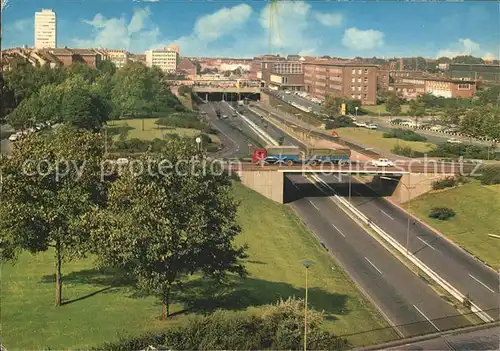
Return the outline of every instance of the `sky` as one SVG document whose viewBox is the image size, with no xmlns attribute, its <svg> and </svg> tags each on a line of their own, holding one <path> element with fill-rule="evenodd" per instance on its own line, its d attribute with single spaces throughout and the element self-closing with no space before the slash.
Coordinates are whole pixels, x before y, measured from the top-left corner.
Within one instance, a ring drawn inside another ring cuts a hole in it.
<svg viewBox="0 0 500 351">
<path fill-rule="evenodd" d="M 463 2 L 381 1 L 373 0 L 363 1 L 279 0 L 276 7 L 272 9 L 267 1 L 261 0 L 9 0 L 9 5 L 3 12 L 3 47 L 32 46 L 34 41 L 34 13 L 44 8 L 52 8 L 57 14 L 57 45 L 78 48 L 99 47 L 111 49 L 124 49 L 136 53 L 173 44 L 179 45 L 181 56 L 250 57 L 267 53 L 343 57 L 382 57 L 421 56 L 432 58 L 470 54 L 483 58 L 500 56 L 500 2 L 467 1 Z"/>
</svg>

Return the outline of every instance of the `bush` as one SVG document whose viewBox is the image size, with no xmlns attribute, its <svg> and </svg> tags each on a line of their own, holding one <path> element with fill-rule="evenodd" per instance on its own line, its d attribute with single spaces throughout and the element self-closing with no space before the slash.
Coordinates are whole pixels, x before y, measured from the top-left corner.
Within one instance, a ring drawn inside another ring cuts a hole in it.
<svg viewBox="0 0 500 351">
<path fill-rule="evenodd" d="M 424 156 L 424 153 L 417 151 L 414 150 L 410 147 L 406 147 L 398 145 L 395 145 L 391 150 L 392 153 L 403 156 L 415 158 Z"/>
<path fill-rule="evenodd" d="M 408 141 L 419 141 L 423 142 L 427 141 L 427 138 L 416 133 L 414 131 L 400 128 L 395 128 L 397 129 L 391 129 L 391 131 L 383 134 L 384 139 L 385 138 L 396 138 Z"/>
<path fill-rule="evenodd" d="M 488 155 L 489 148 L 485 146 L 458 144 L 443 143 L 438 145 L 435 149 L 429 152 L 429 156 L 432 157 L 449 158 L 456 159 L 462 157 L 466 159 L 499 159 L 500 154 L 492 154 Z"/>
<path fill-rule="evenodd" d="M 481 184 L 485 185 L 489 185 L 500 184 L 500 166 L 486 166 L 481 169 L 481 174 L 480 178 Z"/>
<path fill-rule="evenodd" d="M 435 207 L 433 208 L 432 208 L 429 214 L 429 217 L 432 218 L 440 220 L 447 220 L 455 216 L 456 214 L 452 209 L 445 207 Z"/>
<path fill-rule="evenodd" d="M 432 184 L 432 189 L 435 190 L 439 190 L 456 186 L 458 183 L 458 179 L 457 179 L 453 177 L 447 177 L 447 178 L 439 180 L 434 181 Z"/>
<path fill-rule="evenodd" d="M 325 123 L 326 129 L 331 129 L 347 127 L 354 127 L 353 121 L 351 117 L 345 116 L 338 116 L 338 117 L 326 121 Z"/>
<path fill-rule="evenodd" d="M 170 328 L 164 332 L 131 338 L 127 340 L 123 339 L 115 343 L 109 343 L 97 348 L 113 351 L 140 350 L 151 346 L 157 349 L 172 350 L 214 350 L 218 349 L 235 350 L 278 349 L 301 349 L 303 344 L 304 303 L 302 300 L 288 299 L 266 307 L 262 315 L 256 315 L 239 312 L 217 311 L 207 316 L 191 318 L 186 324 Z M 338 338 L 332 334 L 321 329 L 324 318 L 324 313 L 308 310 L 308 348 L 313 349 L 341 349 L 348 346 L 347 340 Z"/>
</svg>

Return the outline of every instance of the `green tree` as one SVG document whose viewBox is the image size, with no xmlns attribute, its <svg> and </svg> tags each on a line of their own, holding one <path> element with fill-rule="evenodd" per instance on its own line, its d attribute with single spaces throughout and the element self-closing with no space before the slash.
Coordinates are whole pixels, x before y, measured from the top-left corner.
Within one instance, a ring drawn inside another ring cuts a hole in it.
<svg viewBox="0 0 500 351">
<path fill-rule="evenodd" d="M 342 101 L 344 100 L 341 98 L 330 95 L 327 95 L 321 109 L 322 113 L 326 114 L 331 117 L 335 117 L 339 115 L 340 115 Z"/>
<path fill-rule="evenodd" d="M 130 129 L 130 126 L 126 123 L 125 123 L 121 125 L 119 129 L 119 141 L 124 142 L 128 137 Z"/>
<path fill-rule="evenodd" d="M 99 74 L 97 70 L 90 67 L 87 64 L 79 62 L 75 62 L 66 68 L 68 76 L 69 77 L 74 77 L 79 76 L 83 78 L 86 82 L 91 83 L 95 81 Z"/>
<path fill-rule="evenodd" d="M 52 121 L 61 121 L 61 111 L 62 93 L 61 88 L 53 84 L 43 86 L 37 94 L 38 98 L 36 102 L 37 104 L 37 108 L 36 123 Z"/>
<path fill-rule="evenodd" d="M 117 69 L 115 65 L 112 61 L 108 60 L 101 60 L 97 65 L 97 70 L 102 74 L 107 74 L 113 76 L 116 72 Z"/>
<path fill-rule="evenodd" d="M 476 108 L 477 109 L 472 109 L 466 112 L 460 123 L 460 127 L 461 131 L 471 137 L 476 137 L 483 136 L 487 133 L 484 129 L 485 126 L 483 122 L 483 115 L 485 111 L 484 109 Z"/>
<path fill-rule="evenodd" d="M 73 86 L 64 91 L 61 101 L 61 117 L 64 122 L 79 128 L 91 130 L 98 130 L 107 120 L 107 106 L 98 95 L 93 94 L 90 90 L 88 86 Z"/>
<path fill-rule="evenodd" d="M 16 143 L 10 158 L 2 158 L 0 165 L 3 183 L 0 207 L 0 255 L 3 260 L 15 260 L 20 252 L 25 250 L 34 254 L 51 250 L 55 255 L 55 306 L 61 305 L 62 297 L 62 263 L 83 256 L 88 252 L 89 235 L 85 227 L 86 216 L 95 208 L 103 205 L 105 189 L 100 179 L 100 164 L 103 154 L 102 142 L 99 135 L 81 131 L 76 131 L 67 127 L 59 127 L 51 136 L 36 134 Z"/>
<path fill-rule="evenodd" d="M 106 210 L 94 214 L 95 225 L 92 231 L 97 253 L 103 263 L 123 267 L 137 278 L 141 289 L 154 294 L 160 298 L 162 305 L 162 318 L 168 317 L 173 284 L 182 282 L 186 275 L 191 275 L 199 272 L 217 279 L 223 279 L 227 271 L 245 275 L 246 271 L 240 261 L 245 256 L 245 247 L 235 247 L 232 242 L 241 230 L 236 223 L 237 204 L 233 197 L 231 184 L 229 176 L 211 167 L 205 167 L 203 172 L 201 163 L 185 162 L 201 156 L 195 143 L 190 139 L 169 139 L 161 156 L 150 154 L 140 160 L 148 166 L 147 171 L 137 172 L 123 172 L 118 179 L 111 187 Z M 177 165 L 168 168 L 164 165 Z"/>
<path fill-rule="evenodd" d="M 457 56 L 452 59 L 452 63 L 465 64 L 484 64 L 484 60 L 480 58 L 472 56 L 473 55 L 461 55 Z"/>
<path fill-rule="evenodd" d="M 403 103 L 403 100 L 396 95 L 392 94 L 388 96 L 386 103 L 386 110 L 393 116 L 397 116 L 401 114 L 402 109 L 401 107 Z"/>
<path fill-rule="evenodd" d="M 409 113 L 410 115 L 415 117 L 415 122 L 418 123 L 418 119 L 423 116 L 424 116 L 426 111 L 425 107 L 425 103 L 417 100 L 412 100 L 409 105 Z"/>
</svg>

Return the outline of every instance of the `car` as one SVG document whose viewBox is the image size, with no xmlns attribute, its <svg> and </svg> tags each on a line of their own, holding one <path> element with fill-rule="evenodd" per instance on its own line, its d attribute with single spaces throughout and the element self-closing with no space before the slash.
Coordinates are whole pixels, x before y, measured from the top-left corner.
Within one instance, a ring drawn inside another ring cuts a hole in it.
<svg viewBox="0 0 500 351">
<path fill-rule="evenodd" d="M 222 115 L 222 119 L 227 119 L 228 117 L 228 115 L 224 114 Z"/>
<path fill-rule="evenodd" d="M 237 117 L 237 113 L 235 112 L 233 112 L 232 115 L 232 117 Z"/>
<path fill-rule="evenodd" d="M 447 143 L 454 144 L 461 144 L 462 142 L 463 141 L 453 138 L 450 139 L 449 140 L 448 138 Z"/>
<path fill-rule="evenodd" d="M 373 124 L 370 124 L 366 125 L 367 130 L 368 129 L 370 129 L 374 130 L 378 128 L 377 125 Z"/>
<path fill-rule="evenodd" d="M 373 160 L 371 163 L 372 166 L 379 167 L 394 167 L 394 163 L 390 160 L 385 158 L 380 158 L 376 160 Z"/>
<path fill-rule="evenodd" d="M 365 123 L 361 122 L 354 122 L 354 124 L 358 127 L 366 127 L 367 125 Z"/>
<path fill-rule="evenodd" d="M 17 140 L 18 139 L 18 135 L 17 134 L 14 134 L 10 135 L 8 139 L 13 142 Z"/>
</svg>

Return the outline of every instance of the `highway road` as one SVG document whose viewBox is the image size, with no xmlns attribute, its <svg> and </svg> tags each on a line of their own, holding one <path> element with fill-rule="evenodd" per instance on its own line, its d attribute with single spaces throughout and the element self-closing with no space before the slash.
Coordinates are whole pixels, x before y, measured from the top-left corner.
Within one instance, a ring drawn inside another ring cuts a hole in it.
<svg viewBox="0 0 500 351">
<path fill-rule="evenodd" d="M 215 109 L 218 103 L 210 103 L 208 104 L 200 104 L 199 106 L 200 110 L 205 111 L 210 122 L 213 128 L 219 131 L 218 136 L 224 146 L 224 149 L 214 155 L 222 158 L 235 157 L 245 157 L 249 156 L 249 147 L 248 145 L 253 143 L 253 139 L 259 140 L 257 135 L 246 126 L 244 132 L 238 131 L 237 126 L 231 125 L 226 121 L 217 118 Z M 220 106 L 222 110 L 224 106 Z M 226 110 L 225 114 L 227 114 Z"/>
<path fill-rule="evenodd" d="M 329 198 L 301 175 L 288 175 L 285 187 L 288 196 L 293 200 L 290 204 L 304 221 L 310 229 L 314 231 L 320 240 L 346 270 L 351 277 L 382 311 L 393 325 L 398 325 L 397 329 L 405 337 L 435 332 L 470 324 L 463 316 L 456 316 L 457 312 L 450 304 L 440 297 L 423 281 L 395 258 L 370 235 L 349 217 Z M 456 317 L 434 320 L 446 316 Z"/>
<path fill-rule="evenodd" d="M 410 226 L 409 250 L 434 271 L 465 295 L 469 294 L 473 302 L 493 318 L 498 319 L 499 315 L 499 274 L 492 270 L 419 222 L 412 220 Z M 352 179 L 354 186 L 352 190 L 352 203 L 363 213 L 368 216 L 371 220 L 404 246 L 406 246 L 407 236 L 407 223 L 408 218 L 405 212 L 392 204 L 366 186 Z M 332 176 L 319 176 L 326 182 L 330 184 L 341 196 L 347 196 L 349 179 L 347 175 L 340 178 L 332 174 Z"/>
</svg>

